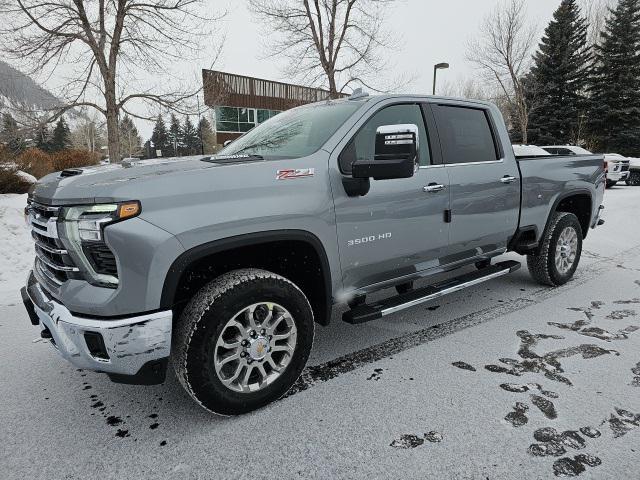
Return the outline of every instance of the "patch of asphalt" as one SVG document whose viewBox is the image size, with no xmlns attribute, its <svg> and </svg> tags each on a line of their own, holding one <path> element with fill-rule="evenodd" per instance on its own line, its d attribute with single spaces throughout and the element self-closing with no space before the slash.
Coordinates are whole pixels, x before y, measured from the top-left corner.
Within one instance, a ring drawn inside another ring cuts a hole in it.
<svg viewBox="0 0 640 480">
<path fill-rule="evenodd" d="M 637 245 L 612 257 L 601 257 L 596 261 L 582 269 L 581 274 L 563 286 L 552 288 L 544 287 L 534 291 L 531 294 L 491 306 L 484 309 L 461 316 L 433 326 L 393 338 L 376 345 L 359 350 L 318 365 L 306 367 L 304 371 L 290 390 L 284 395 L 283 399 L 309 389 L 314 386 L 323 383 L 364 366 L 407 350 L 492 320 L 542 302 L 550 298 L 555 297 L 581 286 L 605 272 L 610 265 L 619 265 L 622 261 L 638 255 Z M 640 280 L 636 280 L 636 284 L 640 285 Z M 591 306 L 597 308 L 599 304 Z"/>
</svg>

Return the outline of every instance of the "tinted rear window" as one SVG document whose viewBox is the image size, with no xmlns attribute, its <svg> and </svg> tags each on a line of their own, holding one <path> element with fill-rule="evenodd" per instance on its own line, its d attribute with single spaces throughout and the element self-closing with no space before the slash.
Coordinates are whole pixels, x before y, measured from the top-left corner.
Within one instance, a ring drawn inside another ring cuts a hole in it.
<svg viewBox="0 0 640 480">
<path fill-rule="evenodd" d="M 434 109 L 445 162 L 449 164 L 495 161 L 499 158 L 497 152 L 492 130 L 486 112 L 480 109 L 452 106 L 438 105 Z"/>
</svg>

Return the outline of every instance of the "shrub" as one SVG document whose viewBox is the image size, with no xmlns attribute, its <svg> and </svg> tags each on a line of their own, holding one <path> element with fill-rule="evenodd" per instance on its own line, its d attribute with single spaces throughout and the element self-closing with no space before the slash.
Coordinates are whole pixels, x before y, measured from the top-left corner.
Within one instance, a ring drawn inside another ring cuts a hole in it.
<svg viewBox="0 0 640 480">
<path fill-rule="evenodd" d="M 86 150 L 64 150 L 57 152 L 52 155 L 53 171 L 58 171 L 70 168 L 79 168 L 98 164 L 101 156 L 97 153 Z"/>
<path fill-rule="evenodd" d="M 51 156 L 45 152 L 37 148 L 29 148 L 19 155 L 15 161 L 18 168 L 34 176 L 38 179 L 54 171 L 54 168 Z"/>
<path fill-rule="evenodd" d="M 13 168 L 4 168 L 0 167 L 0 194 L 13 193 L 22 194 L 27 192 L 30 186 L 30 183 L 16 175 L 17 169 Z"/>
</svg>

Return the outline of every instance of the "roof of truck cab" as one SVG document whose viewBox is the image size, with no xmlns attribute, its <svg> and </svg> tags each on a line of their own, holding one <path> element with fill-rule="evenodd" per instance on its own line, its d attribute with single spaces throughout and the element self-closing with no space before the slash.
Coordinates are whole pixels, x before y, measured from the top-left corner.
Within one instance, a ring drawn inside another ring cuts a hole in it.
<svg viewBox="0 0 640 480">
<path fill-rule="evenodd" d="M 485 106 L 493 106 L 494 104 L 488 101 L 462 98 L 452 97 L 438 96 L 419 94 L 377 94 L 373 95 L 361 95 L 353 98 L 349 97 L 338 99 L 330 99 L 306 105 L 317 105 L 329 102 L 335 103 L 356 102 L 360 102 L 364 103 L 373 102 L 377 103 L 385 100 L 412 101 L 419 100 L 423 100 L 436 103 L 439 101 L 456 102 L 470 104 L 475 104 Z"/>
</svg>

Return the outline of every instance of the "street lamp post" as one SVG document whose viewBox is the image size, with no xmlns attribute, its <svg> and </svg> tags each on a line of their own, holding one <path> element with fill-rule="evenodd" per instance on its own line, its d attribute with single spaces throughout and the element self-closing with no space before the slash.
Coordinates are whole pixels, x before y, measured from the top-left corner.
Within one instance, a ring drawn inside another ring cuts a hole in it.
<svg viewBox="0 0 640 480">
<path fill-rule="evenodd" d="M 447 69 L 449 68 L 449 64 L 445 62 L 434 65 L 433 88 L 433 95 L 435 95 L 436 91 L 436 85 L 437 71 L 440 69 Z"/>
</svg>

